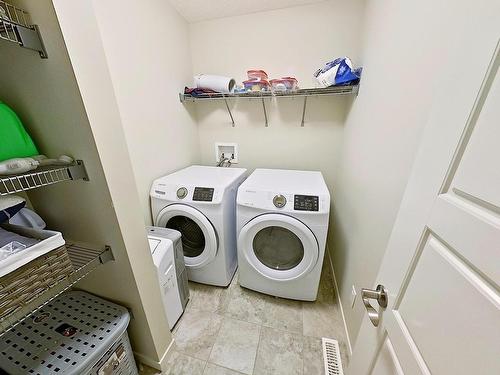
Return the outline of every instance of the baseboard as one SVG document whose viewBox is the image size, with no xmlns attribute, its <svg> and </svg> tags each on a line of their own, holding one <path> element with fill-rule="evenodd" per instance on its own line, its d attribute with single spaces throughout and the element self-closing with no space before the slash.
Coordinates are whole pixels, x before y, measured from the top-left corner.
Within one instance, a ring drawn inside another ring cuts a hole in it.
<svg viewBox="0 0 500 375">
<path fill-rule="evenodd" d="M 167 372 L 167 363 L 173 351 L 174 345 L 174 340 L 173 338 L 165 352 L 161 357 L 160 361 L 156 361 L 140 353 L 134 352 L 134 355 L 137 361 L 145 365 L 153 368 L 158 370 L 162 372 Z"/>
<path fill-rule="evenodd" d="M 340 308 L 341 313 L 348 345 L 349 355 L 352 356 L 352 349 L 350 337 L 346 322 L 344 311 L 340 296 L 340 293 L 337 282 L 334 268 L 332 260 L 329 249 L 327 246 L 326 250 L 330 267 L 332 273 L 334 285 L 335 286 L 337 301 Z"/>
</svg>

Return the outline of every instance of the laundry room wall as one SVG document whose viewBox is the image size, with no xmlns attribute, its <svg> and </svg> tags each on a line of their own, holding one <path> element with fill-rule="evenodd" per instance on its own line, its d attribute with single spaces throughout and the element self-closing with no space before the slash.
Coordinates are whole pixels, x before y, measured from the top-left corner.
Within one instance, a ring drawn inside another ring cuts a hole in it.
<svg viewBox="0 0 500 375">
<path fill-rule="evenodd" d="M 335 176 L 334 223 L 330 243 L 343 308 L 352 345 L 355 341 L 365 312 L 359 293 L 361 287 L 373 287 L 385 280 L 376 278 L 410 173 L 422 131 L 432 107 L 433 92 L 447 89 L 439 84 L 440 71 L 450 64 L 462 64 L 467 62 L 448 61 L 447 56 L 454 43 L 460 45 L 456 39 L 457 31 L 466 26 L 469 13 L 479 11 L 482 1 L 476 2 L 446 0 L 413 2 L 403 2 L 395 0 L 372 0 L 367 3 L 362 61 L 364 68 L 359 96 L 353 104 L 345 125 L 344 140 L 338 171 Z M 354 285 L 358 294 L 354 308 L 351 308 L 351 289 Z"/>
<path fill-rule="evenodd" d="M 199 148 L 197 126 L 192 114 L 180 105 L 178 95 L 185 83 L 192 80 L 191 56 L 189 46 L 189 32 L 187 23 L 172 6 L 169 1 L 161 0 L 136 1 L 128 0 L 102 0 L 93 2 L 115 92 L 116 99 L 118 103 L 134 173 L 140 196 L 143 214 L 146 224 L 151 224 L 151 216 L 149 200 L 149 192 L 152 181 L 173 171 L 199 162 Z"/>
<path fill-rule="evenodd" d="M 309 5 L 199 22 L 190 24 L 191 53 L 193 57 L 193 72 L 232 76 L 240 83 L 246 79 L 246 70 L 251 69 L 264 69 L 271 78 L 295 75 L 301 88 L 315 87 L 312 76 L 316 69 L 336 57 L 346 55 L 351 57 L 355 64 L 359 61 L 364 3 L 360 0 L 346 1 L 332 0 Z M 185 103 L 185 108 L 195 108 L 198 122 L 202 164 L 211 165 L 215 163 L 214 142 L 236 142 L 239 146 L 239 166 L 252 169 L 258 167 L 317 170 L 322 171 L 332 191 L 334 187 L 334 172 L 342 139 L 346 115 L 353 101 L 353 97 L 328 97 L 324 98 L 308 98 L 305 127 L 300 127 L 303 104 L 303 98 L 266 100 L 270 127 L 265 127 L 261 101 L 247 100 L 229 101 L 236 123 L 235 127 L 231 126 L 230 119 L 223 102 Z M 192 84 L 191 80 L 185 84 Z"/>
</svg>

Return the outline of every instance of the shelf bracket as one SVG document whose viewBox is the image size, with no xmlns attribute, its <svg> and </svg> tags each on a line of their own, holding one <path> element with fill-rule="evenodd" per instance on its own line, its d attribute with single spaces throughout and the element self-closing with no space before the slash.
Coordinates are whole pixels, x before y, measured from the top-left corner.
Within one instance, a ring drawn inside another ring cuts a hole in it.
<svg viewBox="0 0 500 375">
<path fill-rule="evenodd" d="M 83 160 L 76 160 L 75 164 L 71 166 L 68 167 L 69 172 L 72 180 L 79 180 L 81 179 L 85 181 L 89 181 L 89 179 Z"/>
<path fill-rule="evenodd" d="M 265 127 L 268 127 L 269 126 L 268 122 L 268 118 L 265 104 L 264 99 L 262 96 L 262 103 L 263 109 L 265 120 Z"/>
<path fill-rule="evenodd" d="M 107 263 L 107 262 L 115 260 L 111 247 L 106 245 L 105 248 L 105 249 L 99 256 L 99 260 L 101 264 Z"/>
<path fill-rule="evenodd" d="M 43 42 L 38 26 L 34 25 L 30 28 L 23 26 L 19 25 L 15 25 L 14 28 L 18 36 L 19 44 L 22 47 L 33 50 L 39 52 L 41 58 L 45 59 L 48 58 L 48 55 Z"/>
<path fill-rule="evenodd" d="M 307 104 L 307 96 L 305 96 L 304 99 L 303 109 L 302 114 L 301 127 L 304 127 L 305 121 L 305 116 Z"/>
<path fill-rule="evenodd" d="M 228 112 L 231 119 L 232 125 L 232 127 L 235 127 L 235 124 L 234 119 L 232 113 L 230 109 L 226 98 L 224 98 L 224 101 Z"/>
</svg>

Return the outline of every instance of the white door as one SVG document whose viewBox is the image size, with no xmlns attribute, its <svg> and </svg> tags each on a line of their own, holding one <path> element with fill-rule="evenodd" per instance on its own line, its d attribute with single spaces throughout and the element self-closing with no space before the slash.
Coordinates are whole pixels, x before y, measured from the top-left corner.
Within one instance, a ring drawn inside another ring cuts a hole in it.
<svg viewBox="0 0 500 375">
<path fill-rule="evenodd" d="M 366 314 L 347 373 L 351 375 L 420 374 L 481 375 L 500 374 L 500 101 L 499 48 L 500 20 L 494 25 L 487 22 L 476 30 L 465 30 L 462 46 L 453 53 L 455 66 L 448 64 L 443 71 L 443 84 L 436 96 L 435 105 L 429 120 L 376 283 L 385 286 L 388 296 L 387 308 L 380 308 L 375 300 L 368 301 L 378 309 L 380 322 L 376 328 Z"/>
<path fill-rule="evenodd" d="M 310 229 L 303 223 L 297 219 L 283 214 L 264 214 L 254 218 L 244 226 L 240 232 L 238 240 L 239 256 L 244 256 L 257 272 L 271 280 L 295 280 L 307 275 L 316 264 L 319 256 L 319 248 L 316 238 Z"/>
<path fill-rule="evenodd" d="M 155 222 L 156 226 L 174 229 L 180 232 L 183 246 L 185 266 L 194 269 L 200 268 L 214 260 L 217 254 L 218 244 L 218 240 L 216 232 L 212 224 L 204 214 L 195 208 L 184 204 L 172 204 L 161 210 Z"/>
</svg>

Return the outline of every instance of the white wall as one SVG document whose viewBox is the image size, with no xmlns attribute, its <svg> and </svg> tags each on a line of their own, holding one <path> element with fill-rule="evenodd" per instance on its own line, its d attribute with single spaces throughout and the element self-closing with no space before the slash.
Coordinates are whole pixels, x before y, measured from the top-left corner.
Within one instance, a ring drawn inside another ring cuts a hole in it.
<svg viewBox="0 0 500 375">
<path fill-rule="evenodd" d="M 114 87 L 136 181 L 138 187 L 145 222 L 151 225 L 151 217 L 149 201 L 149 189 L 154 179 L 186 166 L 199 162 L 197 123 L 179 101 L 178 94 L 185 84 L 192 80 L 191 55 L 190 55 L 187 23 L 167 0 L 156 0 L 140 1 L 101 0 L 93 2 L 111 77 Z"/>
<path fill-rule="evenodd" d="M 309 5 L 200 22 L 189 25 L 194 74 L 205 73 L 233 76 L 239 83 L 246 79 L 246 70 L 253 68 L 262 68 L 273 78 L 291 75 L 297 77 L 302 88 L 314 87 L 312 73 L 326 62 L 343 55 L 350 55 L 356 63 L 359 55 L 364 1 L 342 1 L 336 0 Z M 214 143 L 218 141 L 235 142 L 239 144 L 239 166 L 249 168 L 262 167 L 318 170 L 322 171 L 331 189 L 334 182 L 333 174 L 337 163 L 346 113 L 353 99 L 345 97 L 330 97 L 326 98 L 310 98 L 308 102 L 305 127 L 300 127 L 303 99 L 281 99 L 277 102 L 266 100 L 269 119 L 269 128 L 264 127 L 264 118 L 261 101 L 246 101 L 230 102 L 236 123 L 233 129 L 223 102 L 186 104 L 188 108 L 196 107 L 199 130 L 201 159 L 204 164 L 213 165 L 215 161 Z"/>
<path fill-rule="evenodd" d="M 365 24 L 362 64 L 364 68 L 360 94 L 352 107 L 345 126 L 343 150 L 336 179 L 334 203 L 335 209 L 334 234 L 331 239 L 334 263 L 342 301 L 351 340 L 355 341 L 365 311 L 359 295 L 360 288 L 374 286 L 384 280 L 375 280 L 410 172 L 423 128 L 430 110 L 434 90 L 446 90 L 446 87 L 436 87 L 435 83 L 442 69 L 446 69 L 446 64 L 467 63 L 447 60 L 451 37 L 463 23 L 458 8 L 464 7 L 474 11 L 475 4 L 463 1 L 459 2 L 448 0 L 416 2 L 405 2 L 394 0 L 368 1 Z M 357 288 L 358 296 L 355 308 L 351 309 L 351 285 Z"/>
<path fill-rule="evenodd" d="M 139 292 L 140 306 L 144 312 L 143 324 L 132 331 L 140 338 L 149 337 L 153 346 L 146 347 L 140 342 L 132 347 L 141 360 L 156 367 L 161 367 L 165 362 L 172 341 L 161 301 L 160 289 L 157 280 L 146 236 L 139 197 L 120 112 L 115 95 L 115 89 L 111 78 L 102 40 L 92 3 L 86 0 L 68 2 L 64 0 L 53 0 L 73 68 L 106 177 L 133 275 Z M 112 279 L 106 274 L 101 273 L 98 277 L 86 278 L 85 285 L 93 290 L 108 289 L 127 294 L 129 286 L 120 279 L 120 275 Z"/>
</svg>

